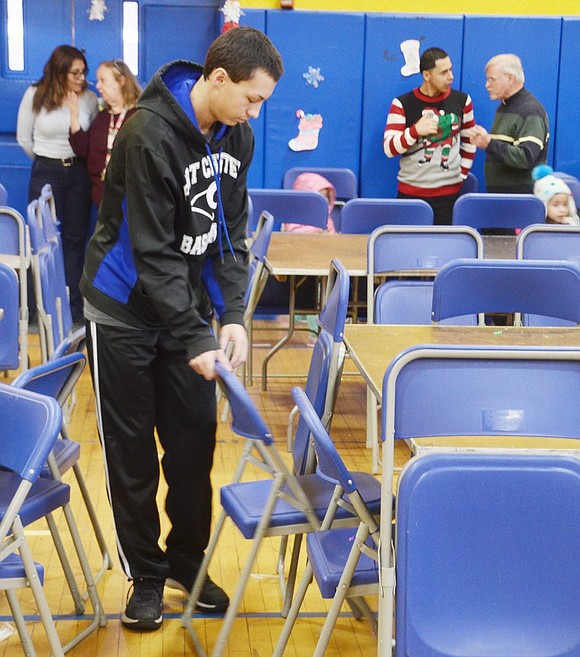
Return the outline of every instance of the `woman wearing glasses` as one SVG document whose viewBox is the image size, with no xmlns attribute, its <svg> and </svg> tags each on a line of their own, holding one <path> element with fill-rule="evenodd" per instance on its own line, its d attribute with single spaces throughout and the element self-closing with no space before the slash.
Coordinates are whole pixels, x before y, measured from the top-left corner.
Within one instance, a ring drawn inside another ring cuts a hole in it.
<svg viewBox="0 0 580 657">
<path fill-rule="evenodd" d="M 60 226 L 65 264 L 66 281 L 70 291 L 71 309 L 75 323 L 82 320 L 82 301 L 78 287 L 84 263 L 84 257 L 89 228 L 91 207 L 90 184 L 85 160 L 78 158 L 69 142 L 71 118 L 68 102 L 69 92 L 78 99 L 80 125 L 87 130 L 98 112 L 97 95 L 88 90 L 86 81 L 87 63 L 83 52 L 71 46 L 61 45 L 54 50 L 44 68 L 42 78 L 27 89 L 20 104 L 17 121 L 17 141 L 33 162 L 29 190 L 29 202 L 39 197 L 43 186 L 47 183 L 51 185 Z"/>
<path fill-rule="evenodd" d="M 111 153 L 114 140 L 122 124 L 135 110 L 135 106 L 141 91 L 139 84 L 123 60 L 115 59 L 102 62 L 97 69 L 97 88 L 104 102 L 104 108 L 97 116 L 88 130 L 83 128 L 80 115 L 81 105 L 79 95 L 69 92 L 68 103 L 71 114 L 71 130 L 69 141 L 76 154 L 80 157 L 86 159 L 92 187 L 92 201 L 97 206 L 101 203 L 103 192 L 103 185 L 106 169 Z"/>
</svg>

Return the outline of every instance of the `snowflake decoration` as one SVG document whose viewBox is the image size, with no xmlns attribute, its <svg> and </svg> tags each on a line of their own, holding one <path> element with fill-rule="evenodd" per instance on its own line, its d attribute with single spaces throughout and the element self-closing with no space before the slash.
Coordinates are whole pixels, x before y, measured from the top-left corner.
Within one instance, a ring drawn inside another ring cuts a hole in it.
<svg viewBox="0 0 580 657">
<path fill-rule="evenodd" d="M 105 12 L 108 11 L 105 0 L 91 0 L 91 7 L 87 11 L 89 14 L 89 20 L 93 20 L 104 21 L 105 17 Z"/>
<path fill-rule="evenodd" d="M 318 88 L 325 78 L 321 75 L 320 71 L 320 67 L 316 68 L 308 65 L 308 71 L 302 75 L 307 84 L 315 88 Z"/>
</svg>

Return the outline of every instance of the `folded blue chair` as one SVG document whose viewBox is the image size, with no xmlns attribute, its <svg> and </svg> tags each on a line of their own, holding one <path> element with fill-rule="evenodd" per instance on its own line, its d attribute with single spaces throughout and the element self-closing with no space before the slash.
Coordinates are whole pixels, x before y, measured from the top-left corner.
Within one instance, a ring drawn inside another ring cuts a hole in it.
<svg viewBox="0 0 580 657">
<path fill-rule="evenodd" d="M 434 453 L 411 459 L 400 475 L 397 494 L 396 551 L 395 657 L 426 655 L 433 657 L 491 657 L 580 655 L 580 459 L 564 454 L 500 454 Z M 392 655 L 388 648 L 382 655 Z"/>
<path fill-rule="evenodd" d="M 216 362 L 217 374 L 225 389 L 232 411 L 232 428 L 235 433 L 248 439 L 231 483 L 222 487 L 220 493 L 222 508 L 182 617 L 182 624 L 188 631 L 198 655 L 203 656 L 206 652 L 194 628 L 193 613 L 226 519 L 230 518 L 244 537 L 253 542 L 211 653 L 212 657 L 218 657 L 223 654 L 232 626 L 237 614 L 250 573 L 262 540 L 267 537 L 300 534 L 319 529 L 333 498 L 335 487 L 333 483 L 316 474 L 297 476 L 293 474 L 276 448 L 270 429 L 266 425 L 241 382 L 235 375 Z M 356 482 L 375 513 L 378 512 L 379 483 L 371 474 L 355 473 Z M 335 517 L 336 526 L 352 525 L 357 520 L 351 508 L 339 508 Z M 243 481 L 244 470 L 250 463 L 271 475 L 266 479 Z"/>
<path fill-rule="evenodd" d="M 433 212 L 430 206 L 422 199 L 402 199 L 356 198 L 347 202 L 341 212 L 341 232 L 351 234 L 370 234 L 379 227 L 386 225 L 433 225 Z"/>
<path fill-rule="evenodd" d="M 308 562 L 274 652 L 274 657 L 281 657 L 288 641 L 313 575 L 323 597 L 333 600 L 313 656 L 323 657 L 343 603 L 347 600 L 371 622 L 371 626 L 376 630 L 376 623 L 373 613 L 363 596 L 378 593 L 379 574 L 378 551 L 379 528 L 374 512 L 365 500 L 365 492 L 358 487 L 355 475 L 348 470 L 305 392 L 294 386 L 292 393 L 294 399 L 313 439 L 317 458 L 316 472 L 322 479 L 335 485 L 335 493 L 319 531 L 307 534 Z M 337 513 L 344 508 L 350 508 L 359 522 L 358 527 L 346 528 L 332 528 Z M 389 513 L 388 523 L 392 519 Z"/>
<path fill-rule="evenodd" d="M 466 225 L 478 229 L 493 229 L 497 228 L 508 229 L 523 228 L 531 224 L 545 223 L 545 206 L 539 198 L 532 194 L 468 193 L 460 196 L 454 204 L 452 220 L 452 225 Z"/>
</svg>

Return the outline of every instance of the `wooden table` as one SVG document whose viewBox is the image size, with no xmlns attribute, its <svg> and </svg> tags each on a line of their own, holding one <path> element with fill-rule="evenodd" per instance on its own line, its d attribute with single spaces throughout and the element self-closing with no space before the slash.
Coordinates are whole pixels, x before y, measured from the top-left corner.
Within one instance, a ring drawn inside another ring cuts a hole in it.
<svg viewBox="0 0 580 657">
<path fill-rule="evenodd" d="M 549 347 L 580 347 L 580 328 L 493 327 L 428 325 L 424 326 L 394 325 L 357 325 L 346 325 L 344 341 L 350 356 L 377 400 L 381 401 L 383 377 L 388 366 L 395 356 L 411 346 L 440 344 L 461 345 L 524 346 Z M 446 449 L 458 447 L 464 449 L 482 449 L 536 447 L 546 449 L 565 449 L 575 453 L 580 451 L 577 440 L 540 439 L 496 436 L 482 438 L 424 439 L 411 441 L 410 446 L 415 453 L 427 449 Z"/>
<path fill-rule="evenodd" d="M 269 350 L 262 363 L 262 389 L 267 390 L 267 372 L 269 361 L 293 336 L 295 325 L 295 296 L 297 281 L 303 277 L 320 277 L 325 278 L 328 274 L 331 259 L 335 258 L 340 260 L 352 277 L 367 276 L 367 246 L 369 235 L 343 234 L 315 234 L 274 232 L 271 237 L 266 262 L 270 274 L 279 279 L 289 278 L 290 289 L 289 306 L 289 324 L 287 333 Z M 492 258 L 515 258 L 515 236 L 483 236 L 484 244 L 484 256 Z M 393 277 L 398 275 L 427 277 L 436 275 L 437 270 L 421 269 L 412 271 L 392 272 Z"/>
</svg>

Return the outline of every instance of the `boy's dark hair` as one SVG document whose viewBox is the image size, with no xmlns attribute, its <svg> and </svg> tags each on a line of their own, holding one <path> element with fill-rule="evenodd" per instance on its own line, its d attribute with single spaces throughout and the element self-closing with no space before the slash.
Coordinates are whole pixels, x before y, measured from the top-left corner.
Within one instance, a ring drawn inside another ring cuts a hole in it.
<svg viewBox="0 0 580 657">
<path fill-rule="evenodd" d="M 248 26 L 244 26 L 229 30 L 218 37 L 209 48 L 205 61 L 203 75 L 206 80 L 214 69 L 222 67 L 226 70 L 233 83 L 249 80 L 257 69 L 262 69 L 277 82 L 281 76 L 284 70 L 281 56 L 267 36 L 257 29 Z"/>
<path fill-rule="evenodd" d="M 421 72 L 435 68 L 437 61 L 449 57 L 448 53 L 441 49 L 436 47 L 433 47 L 426 50 L 422 55 L 420 59 L 420 72 Z"/>
</svg>

